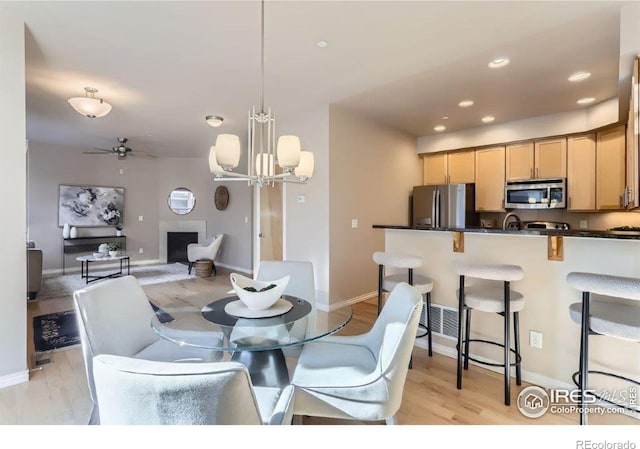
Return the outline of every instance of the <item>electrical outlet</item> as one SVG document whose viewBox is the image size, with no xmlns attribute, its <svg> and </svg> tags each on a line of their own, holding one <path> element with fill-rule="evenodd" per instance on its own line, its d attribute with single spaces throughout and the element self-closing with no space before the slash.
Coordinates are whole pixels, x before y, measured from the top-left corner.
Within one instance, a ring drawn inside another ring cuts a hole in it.
<svg viewBox="0 0 640 449">
<path fill-rule="evenodd" d="M 139 217 L 138 215 L 138 219 L 141 223 L 143 221 L 143 217 L 141 214 Z"/>
<path fill-rule="evenodd" d="M 139 254 L 143 254 L 144 251 L 143 248 L 139 248 Z"/>
<path fill-rule="evenodd" d="M 534 348 L 542 349 L 542 340 L 543 336 L 541 332 L 530 330 L 529 341 L 529 346 L 533 347 Z"/>
<path fill-rule="evenodd" d="M 352 219 L 351 226 L 353 228 L 358 228 L 358 219 Z"/>
<path fill-rule="evenodd" d="M 586 220 L 580 220 L 579 225 L 580 229 L 588 229 L 588 221 Z"/>
<path fill-rule="evenodd" d="M 125 169 L 124 168 L 120 168 L 119 170 L 119 174 L 122 175 L 124 175 L 125 171 Z"/>
<path fill-rule="evenodd" d="M 244 218 L 244 222 L 245 224 L 248 223 L 248 218 L 246 215 Z"/>
</svg>

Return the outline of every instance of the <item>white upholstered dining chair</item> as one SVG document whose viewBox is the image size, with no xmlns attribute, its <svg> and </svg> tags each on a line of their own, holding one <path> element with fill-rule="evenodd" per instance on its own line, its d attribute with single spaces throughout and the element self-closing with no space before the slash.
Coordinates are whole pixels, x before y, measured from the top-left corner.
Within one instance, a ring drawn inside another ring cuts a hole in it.
<svg viewBox="0 0 640 449">
<path fill-rule="evenodd" d="M 296 322 L 289 331 L 289 335 L 294 339 L 303 339 L 308 331 L 315 329 L 316 321 L 316 312 L 315 307 L 316 299 L 314 269 L 313 264 L 307 261 L 261 261 L 258 269 L 257 280 L 262 281 L 268 281 L 282 278 L 283 277 L 289 275 L 290 279 L 283 294 L 294 296 L 305 300 L 311 304 L 313 308 L 306 320 Z M 301 346 L 294 346 L 283 349 L 284 354 L 289 357 L 296 357 L 300 355 Z"/>
<path fill-rule="evenodd" d="M 93 403 L 90 424 L 99 424 L 99 418 L 93 373 L 92 357 L 101 354 L 109 354 L 149 360 L 179 362 L 209 362 L 218 360 L 223 356 L 221 352 L 189 346 L 181 346 L 167 340 L 160 339 L 152 329 L 150 323 L 155 313 L 135 276 L 126 276 L 98 282 L 76 291 L 73 295 L 89 390 Z M 189 338 L 222 338 L 222 335 L 208 333 Z"/>
<path fill-rule="evenodd" d="M 253 387 L 246 366 L 236 362 L 196 363 L 178 363 L 150 361 L 111 355 L 98 355 L 93 360 L 93 366 L 97 397 L 100 410 L 101 424 L 122 425 L 132 424 L 147 425 L 229 425 L 290 424 L 292 415 L 293 386 L 283 388 Z"/>
<path fill-rule="evenodd" d="M 353 336 L 330 336 L 318 341 L 309 343 L 303 347 L 292 381 L 295 388 L 294 414 L 366 421 L 384 420 L 389 424 L 395 423 L 395 416 L 400 407 L 410 358 L 423 305 L 420 291 L 406 283 L 399 283 L 392 291 L 372 329 L 364 334 Z"/>
</svg>

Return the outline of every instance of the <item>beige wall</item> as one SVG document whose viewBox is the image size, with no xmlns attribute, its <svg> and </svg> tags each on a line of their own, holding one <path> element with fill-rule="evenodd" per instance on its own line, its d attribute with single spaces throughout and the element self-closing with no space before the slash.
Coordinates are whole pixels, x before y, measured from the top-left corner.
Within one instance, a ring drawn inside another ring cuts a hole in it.
<svg viewBox="0 0 640 449">
<path fill-rule="evenodd" d="M 329 192 L 329 107 L 325 106 L 312 111 L 308 111 L 293 119 L 283 120 L 278 123 L 278 135 L 293 134 L 300 138 L 303 149 L 313 151 L 315 164 L 314 174 L 307 184 L 284 184 L 284 209 L 285 213 L 284 232 L 285 236 L 284 247 L 286 260 L 294 260 L 311 261 L 314 265 L 316 289 L 329 292 L 329 217 L 330 213 Z M 304 195 L 304 202 L 297 202 L 300 195 Z M 318 302 L 323 303 L 326 298 L 319 297 Z"/>
<path fill-rule="evenodd" d="M 384 250 L 384 234 L 378 230 L 372 229 L 372 224 L 407 224 L 409 219 L 409 199 L 413 187 L 422 183 L 422 162 L 416 155 L 416 138 L 384 125 L 367 120 L 341 108 L 331 106 L 329 118 L 330 130 L 329 142 L 330 148 L 330 293 L 333 300 L 345 300 L 369 293 L 377 289 L 377 268 L 372 259 L 373 252 Z M 352 219 L 358 219 L 358 228 L 352 228 Z"/>
<path fill-rule="evenodd" d="M 213 204 L 214 183 L 205 158 L 162 158 L 155 160 L 130 158 L 122 162 L 109 155 L 84 155 L 81 149 L 72 149 L 32 142 L 29 153 L 29 190 L 28 213 L 29 236 L 43 251 L 44 269 L 57 269 L 61 267 L 62 231 L 57 222 L 58 184 L 81 184 L 125 187 L 125 202 L 124 233 L 127 237 L 127 249 L 133 261 L 154 261 L 158 259 L 159 237 L 159 220 L 204 220 L 207 224 L 207 237 L 211 237 L 220 231 L 226 235 L 219 256 L 219 263 L 250 270 L 251 264 L 250 224 L 244 224 L 244 217 L 251 215 L 251 199 L 249 190 L 246 185 L 228 185 L 230 192 L 230 206 L 224 211 L 218 211 Z M 196 206 L 192 213 L 182 216 L 174 215 L 167 206 L 167 197 L 172 189 L 178 187 L 186 187 L 192 190 L 196 196 Z M 116 233 L 112 228 L 81 228 L 78 235 L 110 235 Z M 75 266 L 74 258 L 67 258 L 66 267 Z M 137 219 L 143 215 L 143 222 Z"/>
<path fill-rule="evenodd" d="M 4 195 L 3 206 L 0 210 L 0 244 L 3 256 L 0 263 L 0 283 L 2 290 L 0 297 L 0 361 L 0 387 L 6 386 L 28 380 L 26 345 L 26 254 L 25 247 L 26 227 L 25 223 L 26 203 L 26 177 L 25 78 L 24 23 L 4 14 L 3 7 L 0 3 L 0 99 L 0 127 L 2 160 L 1 165 L 3 169 L 0 178 L 0 188 Z"/>
</svg>

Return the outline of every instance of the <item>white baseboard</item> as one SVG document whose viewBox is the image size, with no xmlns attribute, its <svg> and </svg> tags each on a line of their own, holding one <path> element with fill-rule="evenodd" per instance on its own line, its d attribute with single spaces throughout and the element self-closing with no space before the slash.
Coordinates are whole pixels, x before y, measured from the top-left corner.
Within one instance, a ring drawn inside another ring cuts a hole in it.
<svg viewBox="0 0 640 449">
<path fill-rule="evenodd" d="M 322 311 L 328 312 L 342 308 L 348 305 L 352 305 L 361 302 L 377 297 L 377 290 L 372 292 L 366 293 L 362 295 L 345 300 L 329 303 L 331 304 L 317 303 L 316 308 Z"/>
<path fill-rule="evenodd" d="M 153 265 L 163 263 L 160 259 L 150 259 L 146 260 L 142 260 L 130 261 L 130 265 L 132 266 Z M 49 269 L 43 270 L 43 275 L 58 274 L 62 275 L 62 269 L 57 268 L 55 269 Z M 65 274 L 76 273 L 80 271 L 80 267 L 70 267 L 65 269 Z M 119 267 L 119 263 L 112 263 L 108 264 L 100 264 L 99 267 L 108 269 L 109 268 L 114 268 Z"/>
<path fill-rule="evenodd" d="M 541 387 L 551 389 L 574 389 L 576 385 L 542 375 L 538 373 L 522 370 L 522 380 Z M 432 350 L 437 353 L 455 359 L 457 358 L 457 351 L 455 348 L 433 342 L 432 346 Z M 499 373 L 503 373 L 505 371 L 500 367 L 488 366 L 477 363 L 470 360 L 471 364 Z M 428 339 L 416 339 L 415 346 L 419 347 L 423 349 L 428 349 Z M 501 362 L 477 355 L 471 354 L 472 357 L 485 362 L 494 363 L 503 363 Z"/>
<path fill-rule="evenodd" d="M 245 268 L 232 265 L 223 263 L 216 261 L 215 263 L 216 267 L 223 267 L 232 270 L 247 274 L 249 275 L 253 275 L 253 271 L 250 269 Z"/>
<path fill-rule="evenodd" d="M 22 371 L 6 375 L 0 376 L 0 389 L 12 386 L 17 384 L 24 383 L 29 381 L 29 370 L 24 370 L 26 371 Z"/>
</svg>

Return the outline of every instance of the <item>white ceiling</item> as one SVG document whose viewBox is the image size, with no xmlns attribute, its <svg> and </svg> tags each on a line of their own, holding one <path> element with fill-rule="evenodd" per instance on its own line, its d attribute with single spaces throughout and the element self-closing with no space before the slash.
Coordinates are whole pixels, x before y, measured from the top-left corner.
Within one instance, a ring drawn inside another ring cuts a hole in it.
<svg viewBox="0 0 640 449">
<path fill-rule="evenodd" d="M 478 126 L 480 117 L 489 113 L 501 121 L 571 110 L 580 96 L 592 96 L 603 100 L 617 95 L 619 56 L 619 2 L 530 2 L 268 1 L 265 8 L 265 102 L 282 118 L 294 116 L 312 108 L 330 103 L 343 105 L 418 136 L 433 133 L 433 125 L 443 122 L 449 131 Z M 27 129 L 28 139 L 84 149 L 115 146 L 117 136 L 127 136 L 130 147 L 163 156 L 205 156 L 219 131 L 245 135 L 247 110 L 260 101 L 260 3 L 255 1 L 87 2 L 0 2 L 0 13 L 4 10 L 23 18 L 27 27 Z M 114 107 L 110 115 L 92 120 L 79 115 L 65 102 L 69 97 L 82 95 L 84 86 L 93 86 Z M 577 69 L 593 71 L 592 78 L 578 85 L 568 83 L 566 77 Z M 500 70 L 487 69 L 488 59 L 503 55 L 510 57 L 512 64 Z M 226 120 L 221 128 L 211 128 L 203 121 L 206 114 L 222 115 Z M 464 98 L 473 98 L 475 105 L 463 111 L 456 104 Z M 320 39 L 330 42 L 323 50 L 315 45 Z"/>
</svg>

